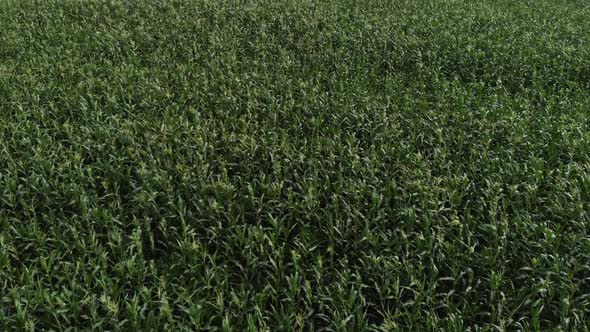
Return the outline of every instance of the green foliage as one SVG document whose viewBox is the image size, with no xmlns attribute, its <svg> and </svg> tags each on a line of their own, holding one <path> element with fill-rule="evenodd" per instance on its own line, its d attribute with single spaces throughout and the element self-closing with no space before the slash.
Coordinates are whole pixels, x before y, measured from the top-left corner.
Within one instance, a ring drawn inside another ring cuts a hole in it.
<svg viewBox="0 0 590 332">
<path fill-rule="evenodd" d="M 0 330 L 18 329 L 179 330 L 370 330 L 582 330 L 590 328 L 590 19 L 590 8 L 584 1 L 342 0 L 167 0 L 163 1 L 0 0 Z"/>
</svg>

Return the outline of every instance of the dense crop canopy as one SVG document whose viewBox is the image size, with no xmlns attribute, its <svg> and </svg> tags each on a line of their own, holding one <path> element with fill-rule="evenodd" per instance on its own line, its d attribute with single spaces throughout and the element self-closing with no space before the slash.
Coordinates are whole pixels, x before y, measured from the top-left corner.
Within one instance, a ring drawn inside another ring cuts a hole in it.
<svg viewBox="0 0 590 332">
<path fill-rule="evenodd" d="M 0 0 L 0 329 L 213 330 L 446 330 L 589 329 L 590 323 L 590 8 L 586 1 L 348 0 L 147 0 Z"/>
</svg>

